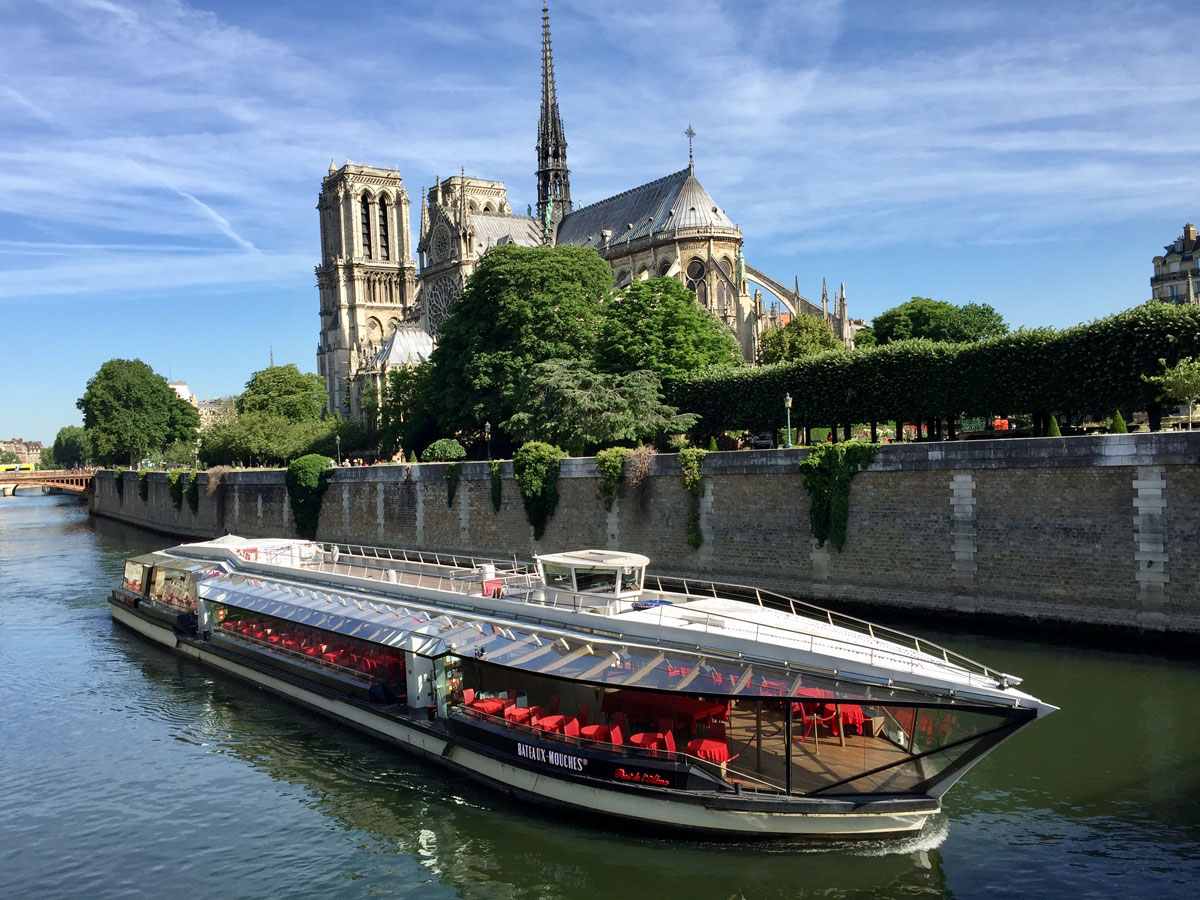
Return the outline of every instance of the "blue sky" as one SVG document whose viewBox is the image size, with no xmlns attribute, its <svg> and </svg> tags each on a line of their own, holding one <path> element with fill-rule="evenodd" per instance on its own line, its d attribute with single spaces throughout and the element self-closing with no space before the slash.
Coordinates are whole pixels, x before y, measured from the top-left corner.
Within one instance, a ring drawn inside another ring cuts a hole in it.
<svg viewBox="0 0 1200 900">
<path fill-rule="evenodd" d="M 1153 2 L 791 2 L 787 0 L 551 0 L 551 20 L 559 97 L 568 141 L 573 197 L 588 204 L 687 165 L 686 126 L 695 128 L 697 176 L 744 233 L 749 263 L 817 298 L 822 277 L 846 283 L 851 315 L 868 319 L 913 295 L 994 305 L 1012 326 L 1071 326 L 1148 299 L 1151 258 L 1200 215 L 1194 170 L 1200 130 L 1195 29 L 1174 4 Z M 74 403 L 103 361 L 136 356 L 206 398 L 235 393 L 270 357 L 314 371 L 318 327 L 316 198 L 330 159 L 397 167 L 416 199 L 420 187 L 457 172 L 506 181 L 514 210 L 535 200 L 534 151 L 540 91 L 540 1 L 365 0 L 343 7 L 303 0 L 255 4 L 169 0 L 0 0 L 0 318 L 7 325 L 0 355 L 0 437 L 52 441 L 59 426 L 81 422 Z"/>
</svg>

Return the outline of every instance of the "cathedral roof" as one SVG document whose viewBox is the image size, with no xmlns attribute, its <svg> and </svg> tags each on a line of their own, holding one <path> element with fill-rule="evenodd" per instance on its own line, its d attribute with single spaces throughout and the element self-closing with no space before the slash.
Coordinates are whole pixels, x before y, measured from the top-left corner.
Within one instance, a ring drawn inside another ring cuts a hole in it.
<svg viewBox="0 0 1200 900">
<path fill-rule="evenodd" d="M 540 246 L 543 242 L 543 226 L 535 219 L 529 216 L 510 215 L 474 212 L 470 216 L 470 222 L 475 232 L 475 245 L 472 249 L 477 256 L 493 246 L 510 243 L 525 247 Z"/>
<path fill-rule="evenodd" d="M 720 228 L 736 230 L 736 226 L 717 206 L 710 195 L 698 181 L 690 166 L 680 171 L 569 213 L 560 223 L 557 233 L 557 244 L 585 246 L 601 249 L 656 234 L 686 228 Z M 606 241 L 604 235 L 605 230 L 610 233 Z"/>
<path fill-rule="evenodd" d="M 379 352 L 371 362 L 371 368 L 384 371 L 390 368 L 415 366 L 427 361 L 433 349 L 433 338 L 419 326 L 402 324 L 395 329 L 382 346 Z"/>
</svg>

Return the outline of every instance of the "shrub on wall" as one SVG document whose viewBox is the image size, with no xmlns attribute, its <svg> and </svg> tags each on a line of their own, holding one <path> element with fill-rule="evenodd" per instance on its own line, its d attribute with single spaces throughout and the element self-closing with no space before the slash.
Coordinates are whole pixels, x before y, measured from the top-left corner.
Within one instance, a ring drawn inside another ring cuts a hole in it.
<svg viewBox="0 0 1200 900">
<path fill-rule="evenodd" d="M 683 473 L 685 490 L 698 497 L 703 494 L 703 483 L 700 470 L 702 462 L 709 451 L 698 448 L 684 448 L 678 454 L 679 465 Z"/>
<path fill-rule="evenodd" d="M 848 442 L 822 444 L 814 448 L 799 464 L 800 471 L 805 475 L 805 486 L 810 496 L 810 528 L 820 547 L 831 537 L 838 551 L 843 549 L 846 537 L 850 483 L 854 473 L 869 465 L 880 445 Z"/>
<path fill-rule="evenodd" d="M 460 442 L 451 438 L 444 438 L 436 441 L 424 450 L 421 456 L 421 462 L 452 462 L 465 459 L 466 453 Z"/>
<path fill-rule="evenodd" d="M 491 501 L 495 512 L 499 514 L 502 504 L 503 488 L 501 474 L 500 462 L 492 459 L 489 463 L 491 496 Z"/>
<path fill-rule="evenodd" d="M 1116 434 L 1124 434 L 1128 433 L 1128 427 L 1119 409 L 1117 409 L 1113 415 L 1110 432 Z"/>
<path fill-rule="evenodd" d="M 169 493 L 172 503 L 176 510 L 180 510 L 182 506 L 184 491 L 184 484 L 182 479 L 185 473 L 179 470 L 173 470 L 166 473 L 169 486 Z"/>
<path fill-rule="evenodd" d="M 451 507 L 453 503 L 454 499 L 461 476 L 462 462 L 453 462 L 448 465 L 444 479 L 446 483 L 447 491 L 447 506 Z"/>
<path fill-rule="evenodd" d="M 128 469 L 122 467 L 118 467 L 113 470 L 114 487 L 118 496 L 119 503 L 123 504 L 124 481 L 123 476 Z"/>
<path fill-rule="evenodd" d="M 148 503 L 148 470 L 138 470 L 138 488 L 139 496 L 143 503 Z"/>
<path fill-rule="evenodd" d="M 613 503 L 617 497 L 624 469 L 625 459 L 632 452 L 629 448 L 621 447 L 613 447 L 598 451 L 595 458 L 596 465 L 600 478 L 598 493 L 607 511 L 611 511 Z"/>
<path fill-rule="evenodd" d="M 315 539 L 323 496 L 333 471 L 331 458 L 316 454 L 310 454 L 294 460 L 286 470 L 285 481 L 297 532 L 303 539 Z"/>
<path fill-rule="evenodd" d="M 186 491 L 186 498 L 190 509 L 193 515 L 198 514 L 199 492 L 198 472 L 193 472 L 189 474 L 189 482 Z"/>
<path fill-rule="evenodd" d="M 553 514 L 558 502 L 557 481 L 561 460 L 567 454 L 558 447 L 541 442 L 530 442 L 524 444 L 517 450 L 513 460 L 514 476 L 522 496 L 527 518 L 533 528 L 534 539 L 539 540 L 543 536 L 546 523 Z"/>
</svg>

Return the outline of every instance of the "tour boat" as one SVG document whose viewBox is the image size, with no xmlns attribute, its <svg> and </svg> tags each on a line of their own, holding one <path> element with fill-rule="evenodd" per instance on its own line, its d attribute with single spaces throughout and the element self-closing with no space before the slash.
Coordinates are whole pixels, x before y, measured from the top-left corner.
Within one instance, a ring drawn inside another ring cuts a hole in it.
<svg viewBox="0 0 1200 900">
<path fill-rule="evenodd" d="M 109 603 L 113 618 L 157 642 L 514 797 L 585 814 L 590 821 L 704 836 L 880 837 L 915 833 L 939 808 L 946 790 L 997 743 L 1055 708 L 1017 689 L 1020 680 L 918 638 L 755 588 L 648 577 L 646 556 L 608 549 L 543 554 L 530 563 L 281 539 L 251 540 L 229 536 L 131 558 Z"/>
</svg>

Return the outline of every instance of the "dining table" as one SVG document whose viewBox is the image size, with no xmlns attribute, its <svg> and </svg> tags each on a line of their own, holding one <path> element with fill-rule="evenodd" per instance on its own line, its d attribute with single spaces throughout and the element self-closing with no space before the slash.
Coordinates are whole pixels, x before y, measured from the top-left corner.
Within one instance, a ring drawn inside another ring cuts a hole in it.
<svg viewBox="0 0 1200 900">
<path fill-rule="evenodd" d="M 557 714 L 544 717 L 540 719 L 539 727 L 546 731 L 559 734 L 565 734 L 567 726 L 571 722 L 577 722 L 574 716 Z"/>
<path fill-rule="evenodd" d="M 665 694 L 658 694 L 629 690 L 617 690 L 606 694 L 602 700 L 601 709 L 606 713 L 624 712 L 631 720 L 642 722 L 655 722 L 662 718 L 672 718 L 676 728 L 694 731 L 697 725 L 714 718 L 722 720 L 728 719 L 730 705 L 728 701 L 714 701 L 699 697 Z"/>
</svg>

